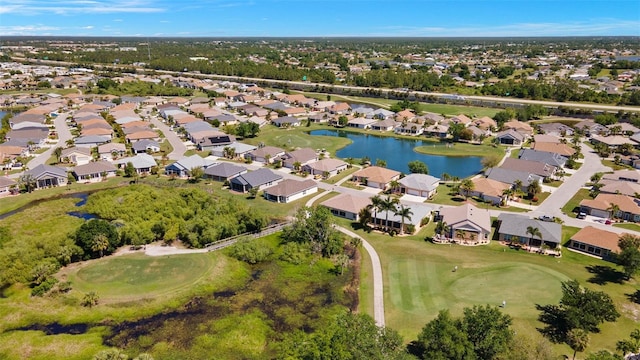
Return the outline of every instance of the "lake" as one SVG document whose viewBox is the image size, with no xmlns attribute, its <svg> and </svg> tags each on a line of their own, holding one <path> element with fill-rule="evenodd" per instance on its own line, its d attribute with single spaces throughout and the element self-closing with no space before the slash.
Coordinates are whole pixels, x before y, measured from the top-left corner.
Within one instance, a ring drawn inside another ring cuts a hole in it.
<svg viewBox="0 0 640 360">
<path fill-rule="evenodd" d="M 345 159 L 350 157 L 355 158 L 369 157 L 374 164 L 377 159 L 385 160 L 388 168 L 409 174 L 407 163 L 411 161 L 419 160 L 427 164 L 430 174 L 438 177 L 443 173 L 464 178 L 476 174 L 482 170 L 481 157 L 453 157 L 422 154 L 415 152 L 414 148 L 418 146 L 445 146 L 440 144 L 428 141 L 406 139 L 357 133 L 338 130 L 314 130 L 309 133 L 314 136 L 337 136 L 351 139 L 352 143 L 337 152 L 336 156 Z"/>
</svg>

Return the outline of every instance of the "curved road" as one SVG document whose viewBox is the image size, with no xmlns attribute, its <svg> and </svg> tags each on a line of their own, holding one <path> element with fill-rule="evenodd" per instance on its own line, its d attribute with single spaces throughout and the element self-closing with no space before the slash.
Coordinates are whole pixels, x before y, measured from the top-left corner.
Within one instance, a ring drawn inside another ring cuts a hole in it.
<svg viewBox="0 0 640 360">
<path fill-rule="evenodd" d="M 159 120 L 155 116 L 151 116 L 150 119 L 151 123 L 158 129 L 160 130 L 171 145 L 173 149 L 173 151 L 167 155 L 170 160 L 178 160 L 182 158 L 187 149 L 183 142 L 176 133 L 172 131 L 167 125 Z"/>
</svg>

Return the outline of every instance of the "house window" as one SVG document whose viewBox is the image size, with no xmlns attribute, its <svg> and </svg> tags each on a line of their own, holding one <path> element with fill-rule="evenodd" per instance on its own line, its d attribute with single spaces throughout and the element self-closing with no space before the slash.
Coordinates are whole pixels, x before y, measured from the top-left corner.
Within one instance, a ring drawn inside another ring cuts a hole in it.
<svg viewBox="0 0 640 360">
<path fill-rule="evenodd" d="M 587 250 L 588 252 L 592 253 L 594 252 L 594 248 L 593 246 L 589 246 Z"/>
</svg>

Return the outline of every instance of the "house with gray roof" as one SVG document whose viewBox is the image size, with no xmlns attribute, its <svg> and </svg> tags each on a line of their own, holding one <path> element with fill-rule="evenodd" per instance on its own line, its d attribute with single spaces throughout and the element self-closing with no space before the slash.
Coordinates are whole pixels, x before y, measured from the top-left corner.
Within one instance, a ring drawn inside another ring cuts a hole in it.
<svg viewBox="0 0 640 360">
<path fill-rule="evenodd" d="M 496 138 L 501 145 L 520 146 L 526 140 L 525 135 L 513 129 L 509 129 L 504 131 L 503 131 L 496 134 Z"/>
<path fill-rule="evenodd" d="M 263 194 L 265 199 L 279 203 L 288 203 L 299 199 L 307 195 L 315 193 L 318 191 L 318 186 L 316 182 L 310 179 L 302 180 L 285 179 L 277 184 L 265 189 Z"/>
<path fill-rule="evenodd" d="M 260 162 L 267 163 L 273 163 L 285 154 L 285 150 L 277 147 L 269 146 L 263 146 L 251 151 L 245 155 L 245 158 Z"/>
<path fill-rule="evenodd" d="M 503 213 L 498 216 L 498 227 L 496 231 L 498 234 L 498 239 L 501 241 L 516 243 L 532 247 L 539 248 L 544 245 L 552 249 L 559 247 L 562 239 L 562 226 L 554 222 L 537 220 L 524 215 Z M 540 235 L 533 235 L 527 232 L 530 229 L 538 229 Z"/>
<path fill-rule="evenodd" d="M 358 221 L 360 211 L 365 208 L 371 205 L 371 198 L 364 196 L 358 196 L 347 193 L 342 193 L 321 203 L 320 205 L 327 207 L 333 215 L 356 221 Z"/>
<path fill-rule="evenodd" d="M 42 164 L 25 172 L 24 175 L 31 175 L 36 181 L 36 188 L 46 188 L 59 186 L 63 186 L 67 184 L 67 173 L 66 169 L 54 166 Z"/>
<path fill-rule="evenodd" d="M 131 163 L 138 174 L 146 174 L 150 173 L 152 168 L 157 165 L 156 160 L 150 155 L 146 153 L 139 153 L 132 157 L 128 157 L 115 160 L 112 162 L 120 168 L 124 168 L 128 163 Z"/>
<path fill-rule="evenodd" d="M 83 136 L 75 138 L 74 142 L 77 147 L 87 147 L 92 148 L 111 141 L 111 136 L 91 135 L 88 136 Z"/>
<path fill-rule="evenodd" d="M 195 168 L 201 168 L 204 170 L 216 163 L 211 159 L 207 158 L 203 158 L 196 154 L 188 157 L 185 157 L 165 167 L 165 173 L 168 175 L 175 174 L 179 177 L 188 177 L 191 170 Z"/>
<path fill-rule="evenodd" d="M 560 155 L 556 153 L 549 152 L 530 149 L 522 149 L 519 153 L 519 159 L 530 161 L 533 161 L 546 164 L 558 168 L 564 167 L 568 159 L 567 157 Z"/>
<path fill-rule="evenodd" d="M 426 198 L 430 198 L 436 194 L 440 179 L 426 174 L 410 174 L 397 181 L 400 185 L 398 191 L 402 194 L 407 194 Z"/>
<path fill-rule="evenodd" d="M 397 125 L 396 121 L 392 118 L 388 118 L 379 121 L 370 125 L 372 130 L 381 131 L 390 131 L 394 129 Z"/>
<path fill-rule="evenodd" d="M 526 192 L 529 184 L 535 181 L 539 182 L 542 186 L 542 177 L 539 176 L 526 171 L 520 171 L 505 169 L 497 167 L 488 169 L 485 173 L 485 176 L 490 179 L 498 181 L 503 183 L 513 185 L 519 179 L 522 183 L 522 188 L 521 190 Z"/>
<path fill-rule="evenodd" d="M 431 205 L 413 203 L 409 205 L 405 205 L 405 207 L 410 209 L 412 213 L 409 218 L 404 217 L 404 221 L 395 211 L 379 211 L 376 213 L 372 214 L 372 222 L 378 227 L 393 229 L 400 232 L 402 226 L 402 222 L 404 222 L 404 227 L 401 232 L 411 234 L 411 227 L 413 227 L 413 231 L 418 231 L 423 223 L 423 219 L 431 217 L 431 214 L 434 209 Z"/>
<path fill-rule="evenodd" d="M 260 168 L 260 169 L 240 175 L 231 179 L 230 184 L 232 190 L 235 191 L 244 193 L 254 188 L 261 190 L 277 184 L 284 179 L 283 177 L 266 168 Z"/>
<path fill-rule="evenodd" d="M 77 166 L 73 168 L 72 173 L 78 182 L 91 183 L 103 181 L 110 177 L 116 176 L 116 166 L 109 162 L 105 161 L 99 161 L 95 162 L 91 162 L 87 164 Z"/>
<path fill-rule="evenodd" d="M 247 173 L 247 169 L 242 166 L 227 162 L 220 162 L 205 169 L 204 176 L 206 178 L 212 179 L 216 181 L 227 181 L 237 176 Z"/>
<path fill-rule="evenodd" d="M 140 153 L 145 153 L 148 151 L 155 153 L 160 151 L 160 145 L 157 141 L 149 139 L 142 139 L 132 144 L 132 151 L 137 154 Z"/>
<path fill-rule="evenodd" d="M 519 159 L 511 158 L 506 158 L 500 168 L 518 171 L 524 171 L 540 176 L 544 179 L 548 179 L 552 177 L 555 173 L 557 169 L 556 167 L 544 163 L 528 160 Z"/>
<path fill-rule="evenodd" d="M 371 114 L 375 118 L 383 120 L 394 116 L 395 114 L 394 112 L 384 109 L 376 109 L 378 110 L 374 110 Z"/>
<path fill-rule="evenodd" d="M 207 135 L 197 141 L 197 146 L 200 151 L 209 151 L 213 150 L 213 148 L 221 146 L 226 146 L 230 145 L 235 142 L 236 138 L 232 135 L 217 131 L 213 131 L 208 133 Z"/>
<path fill-rule="evenodd" d="M 273 125 L 274 125 L 278 127 L 284 127 L 289 126 L 291 127 L 300 125 L 300 119 L 297 118 L 292 116 L 283 116 L 285 117 L 280 117 L 272 120 Z"/>
</svg>

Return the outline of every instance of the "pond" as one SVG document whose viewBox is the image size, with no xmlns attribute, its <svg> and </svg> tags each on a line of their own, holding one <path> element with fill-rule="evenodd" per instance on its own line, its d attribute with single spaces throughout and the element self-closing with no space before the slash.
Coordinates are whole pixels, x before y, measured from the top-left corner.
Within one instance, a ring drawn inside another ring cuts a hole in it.
<svg viewBox="0 0 640 360">
<path fill-rule="evenodd" d="M 314 136 L 334 136 L 345 137 L 352 140 L 351 144 L 337 151 L 336 156 L 340 158 L 360 158 L 368 156 L 374 164 L 377 159 L 385 160 L 388 168 L 409 174 L 408 164 L 410 161 L 419 160 L 427 164 L 430 173 L 434 176 L 440 176 L 445 173 L 463 178 L 479 173 L 482 168 L 481 157 L 454 157 L 430 155 L 415 152 L 414 148 L 418 146 L 445 146 L 440 144 L 427 141 L 398 138 L 357 133 L 338 130 L 314 130 L 309 133 Z"/>
</svg>

